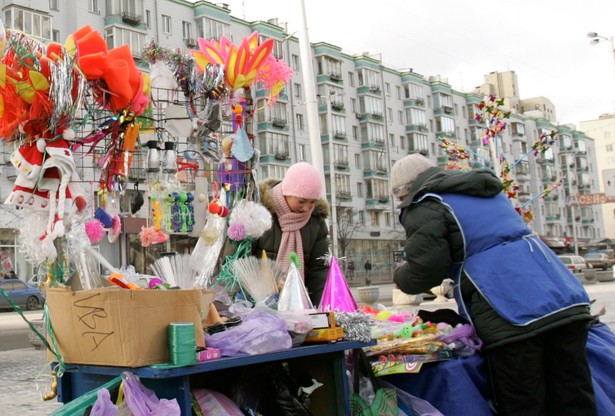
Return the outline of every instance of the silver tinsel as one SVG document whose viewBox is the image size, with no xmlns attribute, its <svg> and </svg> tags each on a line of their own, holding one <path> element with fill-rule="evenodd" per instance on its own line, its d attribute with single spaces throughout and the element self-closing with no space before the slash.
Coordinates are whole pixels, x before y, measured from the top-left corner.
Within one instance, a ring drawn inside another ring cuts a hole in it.
<svg viewBox="0 0 615 416">
<path fill-rule="evenodd" d="M 50 130 L 55 131 L 57 127 L 65 125 L 74 117 L 74 113 L 81 105 L 83 97 L 86 81 L 85 77 L 78 71 L 74 71 L 75 63 L 75 58 L 68 53 L 65 49 L 62 49 L 62 53 L 50 66 L 51 77 L 50 81 L 49 96 L 54 108 L 53 112 L 49 125 Z M 76 84 L 77 92 L 76 96 L 73 100 L 73 89 Z"/>
<path fill-rule="evenodd" d="M 336 312 L 334 313 L 336 324 L 344 328 L 344 340 L 351 341 L 369 342 L 372 340 L 371 335 L 371 317 L 361 312 Z"/>
</svg>

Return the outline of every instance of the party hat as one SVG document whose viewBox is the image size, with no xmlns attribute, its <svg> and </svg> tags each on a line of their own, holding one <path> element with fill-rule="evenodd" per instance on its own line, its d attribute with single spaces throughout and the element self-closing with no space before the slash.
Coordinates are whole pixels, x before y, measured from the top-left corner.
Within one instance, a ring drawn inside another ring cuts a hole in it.
<svg viewBox="0 0 615 416">
<path fill-rule="evenodd" d="M 356 303 L 346 282 L 336 258 L 331 256 L 330 266 L 322 297 L 319 305 L 319 309 L 324 312 L 332 311 L 347 312 L 354 312 L 358 309 Z"/>
<path fill-rule="evenodd" d="M 310 299 L 302 278 L 298 270 L 298 261 L 296 253 L 292 252 L 290 255 L 291 260 L 286 280 L 280 295 L 278 303 L 278 310 L 283 311 L 297 311 L 301 310 L 314 309 L 313 305 Z"/>
</svg>

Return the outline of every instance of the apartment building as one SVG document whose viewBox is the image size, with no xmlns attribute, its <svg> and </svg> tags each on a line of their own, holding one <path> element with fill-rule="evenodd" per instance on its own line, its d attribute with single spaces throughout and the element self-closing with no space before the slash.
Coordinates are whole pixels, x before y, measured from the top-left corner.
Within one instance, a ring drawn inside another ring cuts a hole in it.
<svg viewBox="0 0 615 416">
<path fill-rule="evenodd" d="M 598 179 L 600 192 L 604 193 L 611 201 L 615 199 L 615 114 L 604 114 L 593 120 L 581 121 L 579 126 L 587 135 L 595 140 L 597 150 L 596 155 L 597 167 L 599 172 Z M 600 205 L 602 212 L 604 224 L 604 237 L 609 240 L 607 243 L 612 246 L 615 242 L 615 203 L 609 202 Z"/>
<path fill-rule="evenodd" d="M 559 140 L 541 157 L 529 156 L 515 166 L 514 176 L 520 187 L 518 205 L 528 203 L 536 216 L 530 227 L 557 249 L 574 240 L 580 245 L 604 236 L 601 210 L 595 207 L 570 208 L 566 204 L 567 196 L 599 192 L 595 140 L 570 126 L 560 125 L 555 120 L 555 110 L 546 99 L 524 99 L 518 97 L 515 72 L 488 74 L 482 87 L 472 92 L 455 91 L 443 77 L 385 67 L 380 56 L 371 54 L 351 55 L 344 53 L 343 46 L 320 42 L 311 45 L 311 57 L 317 96 L 323 162 L 329 200 L 337 212 L 338 255 L 361 265 L 370 260 L 374 271 L 388 279 L 397 261 L 404 235 L 397 219 L 397 203 L 390 195 L 389 174 L 392 164 L 409 153 L 422 152 L 442 166 L 448 161 L 447 155 L 439 146 L 439 138 L 448 138 L 487 158 L 488 152 L 481 139 L 482 126 L 474 117 L 484 94 L 494 94 L 506 100 L 506 105 L 513 113 L 497 146 L 511 163 L 527 154 L 542 132 L 557 130 Z M 62 41 L 85 23 L 104 34 L 109 48 L 128 43 L 139 65 L 146 71 L 148 66 L 140 58 L 143 47 L 152 39 L 168 49 L 195 49 L 197 38 L 218 39 L 224 35 L 236 43 L 256 30 L 262 37 L 275 39 L 274 55 L 285 60 L 295 70 L 292 79 L 273 106 L 265 106 L 266 94 L 256 86 L 253 92 L 256 111 L 253 130 L 260 155 L 259 178 L 282 177 L 291 164 L 301 160 L 311 161 L 310 142 L 307 119 L 306 86 L 303 82 L 299 42 L 274 15 L 271 20 L 251 22 L 240 19 L 225 5 L 199 1 L 194 3 L 180 0 L 117 0 L 77 2 L 62 0 L 1 1 L 5 27 L 22 30 L 44 40 Z M 544 198 L 535 198 L 558 177 L 565 178 L 563 184 Z M 0 239 L 10 253 L 14 246 L 10 221 L 4 225 L 7 237 Z M 3 199 L 11 189 L 6 183 L 0 190 Z M 6 152 L 2 161 L 6 167 L 8 160 Z"/>
</svg>

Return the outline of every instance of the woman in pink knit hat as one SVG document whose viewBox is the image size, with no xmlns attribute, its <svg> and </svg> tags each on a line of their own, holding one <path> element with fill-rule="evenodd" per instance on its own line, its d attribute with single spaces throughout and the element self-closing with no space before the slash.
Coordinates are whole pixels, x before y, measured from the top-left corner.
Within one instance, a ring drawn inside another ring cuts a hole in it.
<svg viewBox="0 0 615 416">
<path fill-rule="evenodd" d="M 303 161 L 291 166 L 282 181 L 275 179 L 268 179 L 260 183 L 261 203 L 272 212 L 273 224 L 271 228 L 253 242 L 252 253 L 259 257 L 264 249 L 270 259 L 275 259 L 277 264 L 282 266 L 282 271 L 287 271 L 289 266 L 289 254 L 293 251 L 297 253 L 300 263 L 299 271 L 303 278 L 312 302 L 316 307 L 319 303 L 328 273 L 328 266 L 322 261 L 329 249 L 328 230 L 325 220 L 328 216 L 330 206 L 322 196 L 323 184 L 319 172 L 311 165 Z"/>
</svg>

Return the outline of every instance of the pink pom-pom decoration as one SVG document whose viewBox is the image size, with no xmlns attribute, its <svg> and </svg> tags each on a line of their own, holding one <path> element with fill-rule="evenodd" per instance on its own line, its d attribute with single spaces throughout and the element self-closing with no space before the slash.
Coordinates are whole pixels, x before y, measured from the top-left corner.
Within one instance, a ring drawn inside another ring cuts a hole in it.
<svg viewBox="0 0 615 416">
<path fill-rule="evenodd" d="M 140 233 L 139 234 L 141 242 L 142 247 L 148 247 L 152 244 L 155 243 L 157 237 L 156 235 L 157 233 L 154 226 L 150 226 L 152 227 L 142 227 L 142 229 Z"/>
<path fill-rule="evenodd" d="M 233 240 L 235 241 L 239 241 L 243 240 L 246 236 L 244 224 L 236 223 L 235 224 L 231 224 L 228 229 L 228 237 Z"/>
<path fill-rule="evenodd" d="M 89 239 L 92 244 L 96 244 L 100 242 L 104 236 L 105 232 L 103 224 L 97 219 L 92 219 L 87 221 L 85 225 L 85 230 L 87 235 Z"/>
</svg>

